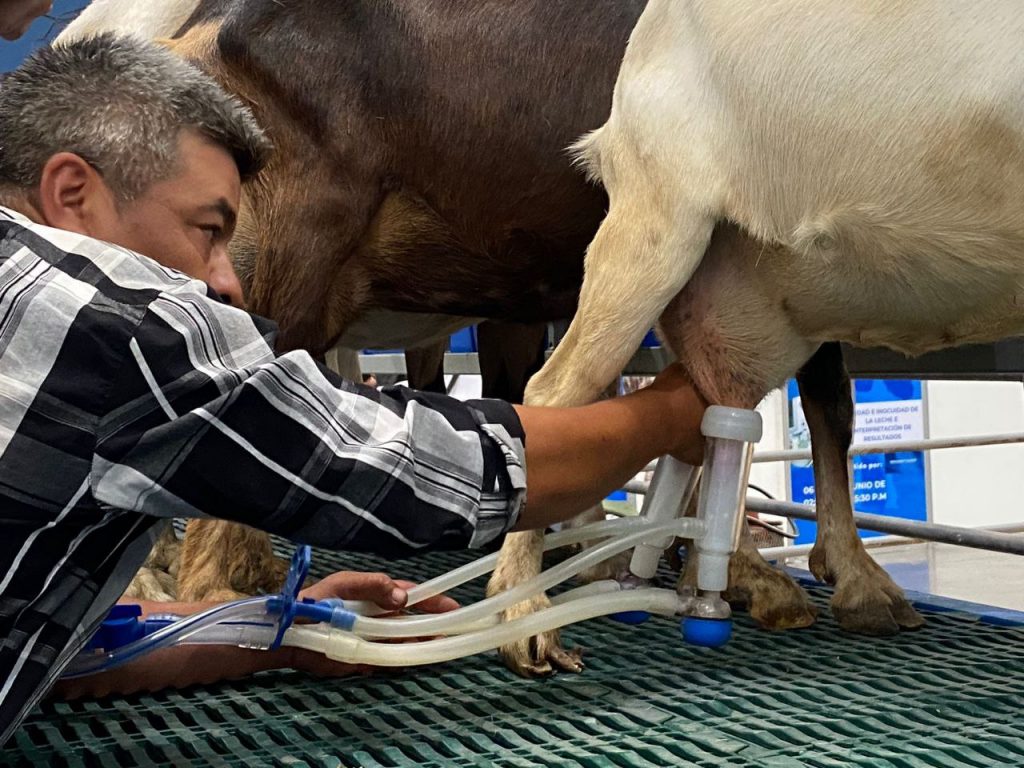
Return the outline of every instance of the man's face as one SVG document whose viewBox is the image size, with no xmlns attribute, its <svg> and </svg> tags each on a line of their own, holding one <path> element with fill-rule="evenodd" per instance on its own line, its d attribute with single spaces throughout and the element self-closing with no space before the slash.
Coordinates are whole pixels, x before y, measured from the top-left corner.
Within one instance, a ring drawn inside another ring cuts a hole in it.
<svg viewBox="0 0 1024 768">
<path fill-rule="evenodd" d="M 238 210 L 241 184 L 236 164 L 230 154 L 223 148 L 195 132 L 187 131 L 181 135 L 178 173 L 168 179 L 154 183 L 133 201 L 109 206 L 102 217 L 98 228 L 89 233 L 93 236 L 130 249 L 209 284 L 216 292 L 235 306 L 243 306 L 242 289 L 228 255 L 227 246 L 233 234 Z"/>
</svg>

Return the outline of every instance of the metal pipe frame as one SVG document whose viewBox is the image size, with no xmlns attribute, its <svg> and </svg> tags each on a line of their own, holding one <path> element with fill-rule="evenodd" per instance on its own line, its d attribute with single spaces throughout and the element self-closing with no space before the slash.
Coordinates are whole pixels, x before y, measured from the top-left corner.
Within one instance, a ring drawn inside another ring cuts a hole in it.
<svg viewBox="0 0 1024 768">
<path fill-rule="evenodd" d="M 854 519 L 857 528 L 903 537 L 916 541 L 931 541 L 1012 554 L 1024 555 L 1024 536 L 1003 532 L 998 529 L 1020 529 L 1020 524 L 979 529 L 965 528 L 855 512 Z M 999 435 L 908 441 L 890 441 L 852 447 L 849 456 L 870 454 L 1007 444 L 1024 442 L 1024 433 L 1009 433 Z M 816 511 L 811 506 L 747 496 L 746 510 L 790 518 L 817 521 Z M 753 462 L 806 460 L 812 458 L 809 450 L 789 450 L 785 451 L 765 451 L 754 455 Z M 646 493 L 648 484 L 634 479 L 624 486 L 624 490 L 641 495 Z"/>
<path fill-rule="evenodd" d="M 1024 433 L 1017 432 L 983 436 L 970 436 L 950 438 L 936 438 L 911 441 L 883 441 L 855 445 L 849 449 L 848 456 L 853 457 L 862 455 L 972 447 L 1003 445 L 1024 442 Z M 810 449 L 785 450 L 756 452 L 753 459 L 755 463 L 779 461 L 796 461 L 809 460 L 813 457 Z"/>
<path fill-rule="evenodd" d="M 933 523 L 918 522 L 870 514 L 854 512 L 854 517 L 857 528 L 902 536 L 917 540 L 931 541 L 1018 555 L 1024 555 L 1024 535 L 1001 532 L 995 529 L 972 529 Z M 816 522 L 817 516 L 814 507 L 786 502 L 752 497 L 748 497 L 746 510 Z"/>
<path fill-rule="evenodd" d="M 932 541 L 1014 554 L 1024 555 L 1024 536 L 1001 532 L 997 528 L 973 529 L 930 523 L 924 523 L 854 512 L 857 528 L 906 537 L 910 540 Z M 940 376 L 930 368 L 917 368 L 914 362 L 898 361 L 894 367 L 885 355 L 893 358 L 893 354 L 870 349 L 866 352 L 846 350 L 852 374 L 862 377 L 964 378 L 962 362 L 965 358 L 955 350 L 930 356 L 942 362 Z M 889 441 L 852 446 L 849 457 L 872 454 L 1024 443 L 1024 432 L 994 435 L 912 441 Z M 977 356 L 979 351 L 987 355 L 979 368 L 965 378 L 1024 380 L 1024 347 L 1018 339 L 1010 342 L 967 349 Z M 748 496 L 747 510 L 812 521 L 817 519 L 813 507 Z M 639 350 L 628 372 L 654 374 L 671 361 L 663 347 Z M 363 355 L 360 360 L 365 370 L 384 372 L 404 372 L 404 358 L 399 355 Z M 757 451 L 752 460 L 756 463 L 775 461 L 804 461 L 812 458 L 810 450 Z M 446 356 L 446 366 L 465 373 L 478 372 L 476 354 L 450 354 Z M 632 481 L 623 486 L 625 491 L 640 494 L 647 493 L 648 483 Z M 857 364 L 865 354 L 870 359 L 888 361 L 882 367 Z M 1001 360 L 1004 364 L 993 367 L 990 358 L 994 351 L 1003 350 Z M 1004 350 L 1013 351 L 1017 358 L 1010 362 Z M 948 366 L 944 353 L 959 364 Z M 654 462 L 646 468 L 653 471 Z"/>
<path fill-rule="evenodd" d="M 815 544 L 801 544 L 799 545 L 788 545 L 773 547 L 764 547 L 759 549 L 760 554 L 767 560 L 774 560 L 805 556 L 809 555 Z M 866 549 L 875 549 L 897 545 L 917 543 L 917 539 L 900 536 L 886 535 L 864 539 L 862 543 Z"/>
<path fill-rule="evenodd" d="M 905 537 L 909 541 L 931 541 L 1013 554 L 1024 555 L 1024 535 L 1016 535 L 999 530 L 1020 530 L 1020 524 L 987 528 L 965 528 L 933 523 L 919 522 L 871 514 L 854 512 L 856 528 Z M 815 507 L 795 503 L 747 496 L 746 510 L 808 521 L 817 521 Z M 632 482 L 625 485 L 624 490 L 642 495 L 646 492 L 646 483 Z"/>
<path fill-rule="evenodd" d="M 853 457 L 863 455 L 895 453 L 909 451 L 939 450 L 952 448 L 979 447 L 1024 443 L 1024 432 L 990 435 L 966 436 L 951 438 L 934 438 L 915 441 L 883 441 L 853 446 L 849 449 L 848 456 Z M 810 449 L 788 449 L 784 450 L 755 452 L 752 461 L 758 463 L 781 461 L 789 462 L 809 460 L 813 457 Z M 653 471 L 656 461 L 647 465 L 643 471 Z"/>
</svg>

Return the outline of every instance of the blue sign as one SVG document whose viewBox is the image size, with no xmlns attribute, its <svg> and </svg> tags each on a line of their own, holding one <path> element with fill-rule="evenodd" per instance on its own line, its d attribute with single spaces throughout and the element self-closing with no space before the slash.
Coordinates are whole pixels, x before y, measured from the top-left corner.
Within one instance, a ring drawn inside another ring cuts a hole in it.
<svg viewBox="0 0 1024 768">
<path fill-rule="evenodd" d="M 927 519 L 927 500 L 924 454 L 918 450 L 894 453 L 857 456 L 852 460 L 854 509 L 861 512 L 923 521 Z M 893 380 L 858 380 L 854 382 L 855 418 L 854 444 L 900 440 L 917 440 L 925 438 L 921 382 Z M 810 448 L 810 439 L 796 381 L 787 383 L 790 444 L 792 448 Z M 792 501 L 813 506 L 817 498 L 811 461 L 791 462 L 790 477 Z M 798 520 L 799 534 L 796 543 L 813 543 L 816 531 L 816 524 Z M 861 532 L 862 537 L 881 535 L 873 532 Z"/>
</svg>

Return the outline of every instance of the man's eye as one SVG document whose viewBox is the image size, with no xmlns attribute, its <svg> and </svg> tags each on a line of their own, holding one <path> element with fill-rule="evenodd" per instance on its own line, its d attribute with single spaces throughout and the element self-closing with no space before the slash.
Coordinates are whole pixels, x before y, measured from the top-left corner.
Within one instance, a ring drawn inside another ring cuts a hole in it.
<svg viewBox="0 0 1024 768">
<path fill-rule="evenodd" d="M 205 225 L 199 227 L 199 228 L 211 242 L 218 240 L 223 230 L 220 226 L 212 225 Z"/>
</svg>

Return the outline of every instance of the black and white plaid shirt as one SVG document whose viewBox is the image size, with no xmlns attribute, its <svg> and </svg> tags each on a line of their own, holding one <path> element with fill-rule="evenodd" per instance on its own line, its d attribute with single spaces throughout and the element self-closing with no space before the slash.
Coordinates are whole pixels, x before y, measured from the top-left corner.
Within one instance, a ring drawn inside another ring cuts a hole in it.
<svg viewBox="0 0 1024 768">
<path fill-rule="evenodd" d="M 462 402 L 399 388 L 379 392 L 340 380 L 301 351 L 274 356 L 272 324 L 212 299 L 205 285 L 132 252 L 74 234 L 37 225 L 0 207 L 0 702 L 0 744 L 76 654 L 144 561 L 163 518 L 211 516 L 236 521 L 309 544 L 398 555 L 431 548 L 477 547 L 493 540 L 514 525 L 525 493 L 524 436 L 513 408 L 499 401 Z"/>
</svg>

